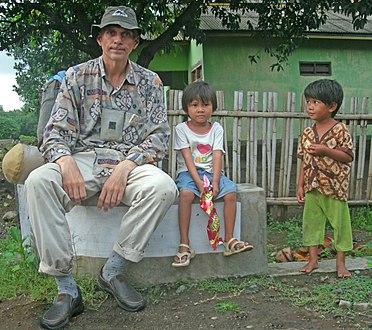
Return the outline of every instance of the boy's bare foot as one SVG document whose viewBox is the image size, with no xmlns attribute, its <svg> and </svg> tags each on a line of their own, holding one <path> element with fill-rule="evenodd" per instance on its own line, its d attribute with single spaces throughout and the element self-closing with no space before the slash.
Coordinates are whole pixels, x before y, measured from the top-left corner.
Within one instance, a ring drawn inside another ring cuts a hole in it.
<svg viewBox="0 0 372 330">
<path fill-rule="evenodd" d="M 336 263 L 336 267 L 337 273 L 339 278 L 350 277 L 351 275 L 350 271 L 346 268 L 345 261 L 345 254 L 342 252 L 337 252 Z"/>
<path fill-rule="evenodd" d="M 338 277 L 341 278 L 350 277 L 351 275 L 350 271 L 347 270 L 346 267 L 337 267 L 337 269 Z"/>
<path fill-rule="evenodd" d="M 309 274 L 316 269 L 320 268 L 319 267 L 318 263 L 317 262 L 313 263 L 315 262 L 308 262 L 305 266 L 300 269 L 299 268 L 299 272 L 307 273 Z"/>
</svg>

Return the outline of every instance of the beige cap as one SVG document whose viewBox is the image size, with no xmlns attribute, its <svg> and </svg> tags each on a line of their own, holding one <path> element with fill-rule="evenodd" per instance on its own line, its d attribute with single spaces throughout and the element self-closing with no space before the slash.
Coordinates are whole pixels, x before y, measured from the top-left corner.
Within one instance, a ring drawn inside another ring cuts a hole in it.
<svg viewBox="0 0 372 330">
<path fill-rule="evenodd" d="M 19 143 L 6 153 L 3 159 L 2 164 L 2 169 L 5 177 L 8 182 L 13 183 L 19 183 L 23 184 L 27 178 L 30 172 L 35 169 L 44 164 L 44 160 L 40 152 L 37 147 Z"/>
</svg>

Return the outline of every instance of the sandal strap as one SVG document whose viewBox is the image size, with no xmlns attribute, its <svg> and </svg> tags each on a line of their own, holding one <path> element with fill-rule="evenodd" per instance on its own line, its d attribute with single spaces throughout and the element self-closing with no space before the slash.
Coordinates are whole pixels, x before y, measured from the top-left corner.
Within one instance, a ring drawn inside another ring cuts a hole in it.
<svg viewBox="0 0 372 330">
<path fill-rule="evenodd" d="M 235 251 L 236 249 L 237 251 L 236 246 L 239 244 L 243 244 L 245 247 L 245 243 L 241 241 L 236 240 L 236 241 L 231 244 L 230 249 Z"/>
<path fill-rule="evenodd" d="M 233 237 L 229 240 L 230 241 L 224 243 L 224 244 L 227 249 L 232 249 L 233 246 L 230 247 L 230 245 L 233 241 L 237 241 L 237 239 Z"/>
<path fill-rule="evenodd" d="M 191 250 L 190 246 L 186 244 L 181 243 L 180 245 L 179 243 L 179 247 L 185 247 L 189 249 L 190 250 Z"/>
<path fill-rule="evenodd" d="M 190 258 L 188 257 L 192 254 L 189 252 L 178 252 L 176 255 L 181 261 L 182 257 L 186 256 L 186 258 Z"/>
</svg>

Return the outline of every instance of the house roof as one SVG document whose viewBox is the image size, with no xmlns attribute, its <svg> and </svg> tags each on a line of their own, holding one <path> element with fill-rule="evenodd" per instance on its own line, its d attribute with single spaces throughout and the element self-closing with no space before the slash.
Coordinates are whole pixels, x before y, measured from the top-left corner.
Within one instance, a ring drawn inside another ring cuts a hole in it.
<svg viewBox="0 0 372 330">
<path fill-rule="evenodd" d="M 307 31 L 307 36 L 336 36 L 343 37 L 347 36 L 352 37 L 372 37 L 372 15 L 370 19 L 365 25 L 363 29 L 355 30 L 352 22 L 352 18 L 339 13 L 329 12 L 328 14 L 328 18 L 325 24 L 321 26 L 316 30 Z M 223 26 L 220 19 L 218 19 L 211 13 L 202 14 L 201 19 L 200 26 L 202 30 L 211 31 L 228 31 L 229 29 Z M 248 12 L 241 16 L 241 21 L 239 31 L 249 31 L 249 26 L 246 24 L 249 19 L 254 28 L 258 23 L 258 14 L 255 12 Z"/>
</svg>

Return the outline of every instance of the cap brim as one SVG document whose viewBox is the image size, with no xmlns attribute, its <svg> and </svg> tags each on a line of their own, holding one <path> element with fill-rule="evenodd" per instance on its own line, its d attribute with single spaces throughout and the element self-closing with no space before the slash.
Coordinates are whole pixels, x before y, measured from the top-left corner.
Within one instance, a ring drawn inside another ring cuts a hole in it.
<svg viewBox="0 0 372 330">
<path fill-rule="evenodd" d="M 142 32 L 142 28 L 138 27 L 128 26 L 114 22 L 103 26 L 97 24 L 93 24 L 91 27 L 91 33 L 89 37 L 96 39 L 99 33 L 100 29 L 104 28 L 105 26 L 112 25 L 116 25 L 120 26 L 125 29 L 130 30 L 137 30 L 139 33 L 141 39 L 142 39 L 142 35 L 141 37 Z"/>
</svg>

